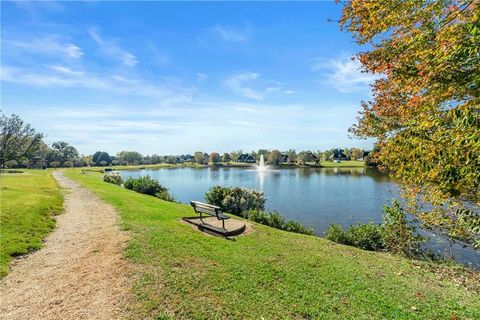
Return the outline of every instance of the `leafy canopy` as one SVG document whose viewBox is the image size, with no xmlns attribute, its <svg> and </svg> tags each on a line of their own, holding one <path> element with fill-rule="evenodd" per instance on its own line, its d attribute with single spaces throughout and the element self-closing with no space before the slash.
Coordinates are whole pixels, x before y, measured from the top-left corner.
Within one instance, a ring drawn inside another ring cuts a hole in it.
<svg viewBox="0 0 480 320">
<path fill-rule="evenodd" d="M 340 24 L 342 29 L 350 31 L 359 44 L 368 46 L 368 50 L 360 53 L 355 57 L 361 61 L 364 71 L 381 75 L 374 83 L 372 101 L 362 103 L 363 109 L 356 125 L 351 129 L 354 134 L 361 138 L 374 137 L 378 139 L 380 150 L 376 155 L 378 161 L 396 177 L 401 180 L 410 199 L 421 199 L 435 208 L 421 215 L 425 223 L 433 228 L 448 226 L 448 234 L 453 235 L 465 232 L 464 224 L 465 216 L 459 217 L 458 208 L 465 208 L 474 213 L 469 230 L 477 230 L 478 208 L 480 200 L 480 9 L 478 1 L 439 0 L 435 1 L 409 0 L 369 1 L 353 0 L 345 3 Z"/>
</svg>

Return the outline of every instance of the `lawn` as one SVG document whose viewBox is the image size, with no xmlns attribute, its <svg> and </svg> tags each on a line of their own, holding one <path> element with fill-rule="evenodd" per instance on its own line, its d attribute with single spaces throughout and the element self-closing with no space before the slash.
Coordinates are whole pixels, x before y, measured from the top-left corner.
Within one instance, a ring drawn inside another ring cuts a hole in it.
<svg viewBox="0 0 480 320">
<path fill-rule="evenodd" d="M 328 161 L 322 161 L 321 164 L 322 167 L 364 167 L 366 166 L 364 161 L 354 160 L 344 160 L 346 161 L 337 162 L 339 163 Z"/>
<path fill-rule="evenodd" d="M 55 221 L 52 216 L 61 212 L 62 208 L 63 198 L 59 189 L 55 181 L 51 175 L 53 171 L 49 170 L 25 170 L 24 173 L 2 173 L 0 179 L 0 209 L 0 277 L 5 276 L 8 272 L 8 266 L 12 256 L 21 255 L 40 248 L 44 237 L 55 227 Z"/>
<path fill-rule="evenodd" d="M 70 169 L 67 175 L 89 188 L 117 208 L 121 215 L 123 228 L 129 230 L 131 238 L 126 253 L 138 273 L 133 289 L 137 299 L 134 308 L 134 318 L 165 319 L 169 318 L 232 319 L 246 318 L 265 319 L 394 319 L 480 319 L 480 295 L 457 285 L 451 280 L 441 280 L 426 268 L 426 263 L 415 262 L 385 253 L 374 253 L 333 243 L 321 238 L 290 233 L 255 224 L 255 232 L 234 241 L 203 235 L 180 221 L 181 217 L 194 214 L 188 205 L 166 202 L 103 182 L 100 174 L 91 172 L 82 175 L 78 169 Z"/>
</svg>

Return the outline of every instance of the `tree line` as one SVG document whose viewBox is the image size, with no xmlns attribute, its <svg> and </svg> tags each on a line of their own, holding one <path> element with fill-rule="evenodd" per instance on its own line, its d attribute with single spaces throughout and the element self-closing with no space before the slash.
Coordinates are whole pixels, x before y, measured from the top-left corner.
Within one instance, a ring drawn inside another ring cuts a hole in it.
<svg viewBox="0 0 480 320">
<path fill-rule="evenodd" d="M 33 158 L 37 158 L 47 167 L 69 167 L 102 166 L 163 164 L 192 163 L 205 165 L 210 164 L 228 163 L 237 162 L 241 155 L 248 155 L 249 162 L 257 162 L 263 154 L 266 164 L 277 165 L 281 163 L 302 165 L 309 164 L 318 164 L 322 161 L 329 161 L 334 154 L 341 154 L 346 159 L 360 159 L 371 162 L 370 158 L 363 159 L 364 150 L 357 148 L 331 149 L 323 151 L 313 151 L 305 150 L 298 153 L 292 149 L 282 152 L 276 149 L 270 150 L 262 149 L 245 153 L 241 150 L 237 150 L 221 155 L 217 152 L 208 153 L 200 151 L 185 155 L 143 155 L 136 151 L 121 151 L 112 156 L 107 151 L 98 151 L 91 155 L 81 155 L 75 147 L 64 141 L 58 141 L 48 145 L 43 141 L 44 135 L 38 132 L 17 115 L 6 116 L 2 115 L 0 119 L 1 134 L 0 141 L 0 163 L 2 168 L 10 168 L 29 167 Z"/>
</svg>

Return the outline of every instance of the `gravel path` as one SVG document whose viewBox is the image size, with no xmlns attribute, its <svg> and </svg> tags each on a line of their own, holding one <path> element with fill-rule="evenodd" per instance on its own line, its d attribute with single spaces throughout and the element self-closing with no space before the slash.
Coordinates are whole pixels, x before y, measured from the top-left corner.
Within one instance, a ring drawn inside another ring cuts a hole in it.
<svg viewBox="0 0 480 320">
<path fill-rule="evenodd" d="M 64 208 L 64 212 L 57 217 L 57 229 L 47 237 L 44 248 L 26 256 L 15 260 L 10 273 L 0 281 L 0 319 L 115 319 L 124 318 L 127 312 L 127 304 L 130 296 L 127 276 L 129 272 L 128 264 L 123 258 L 123 251 L 126 245 L 127 235 L 118 228 L 118 216 L 114 208 L 102 201 L 90 191 L 65 177 L 62 172 L 58 171 L 53 174 L 62 188 L 66 189 Z"/>
</svg>

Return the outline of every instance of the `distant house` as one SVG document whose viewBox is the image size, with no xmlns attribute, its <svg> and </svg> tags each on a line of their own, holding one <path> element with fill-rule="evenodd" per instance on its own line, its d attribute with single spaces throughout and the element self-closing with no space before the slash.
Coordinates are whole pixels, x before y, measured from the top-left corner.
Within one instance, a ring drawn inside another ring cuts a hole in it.
<svg viewBox="0 0 480 320">
<path fill-rule="evenodd" d="M 332 156 L 331 154 L 330 160 L 334 161 L 338 161 L 351 160 L 349 159 L 351 158 L 344 154 L 344 153 L 342 149 L 336 149 L 335 151 L 334 149 Z"/>
<path fill-rule="evenodd" d="M 315 154 L 309 152 L 311 156 L 311 160 L 306 162 L 306 164 L 310 165 L 314 165 L 317 164 L 319 159 L 318 158 Z"/>
<path fill-rule="evenodd" d="M 46 169 L 47 165 L 47 161 L 42 157 L 38 156 L 35 156 L 29 160 L 29 168 L 34 169 Z"/>
<path fill-rule="evenodd" d="M 241 154 L 237 159 L 236 161 L 238 162 L 247 163 L 255 163 L 256 161 L 254 157 L 252 155 L 248 154 Z"/>
<path fill-rule="evenodd" d="M 281 154 L 280 159 L 280 161 L 279 162 L 284 164 L 289 162 L 289 156 L 286 154 Z"/>
<path fill-rule="evenodd" d="M 193 162 L 195 161 L 194 156 L 193 156 L 189 154 L 185 155 L 182 155 L 177 157 L 177 163 Z"/>
</svg>

